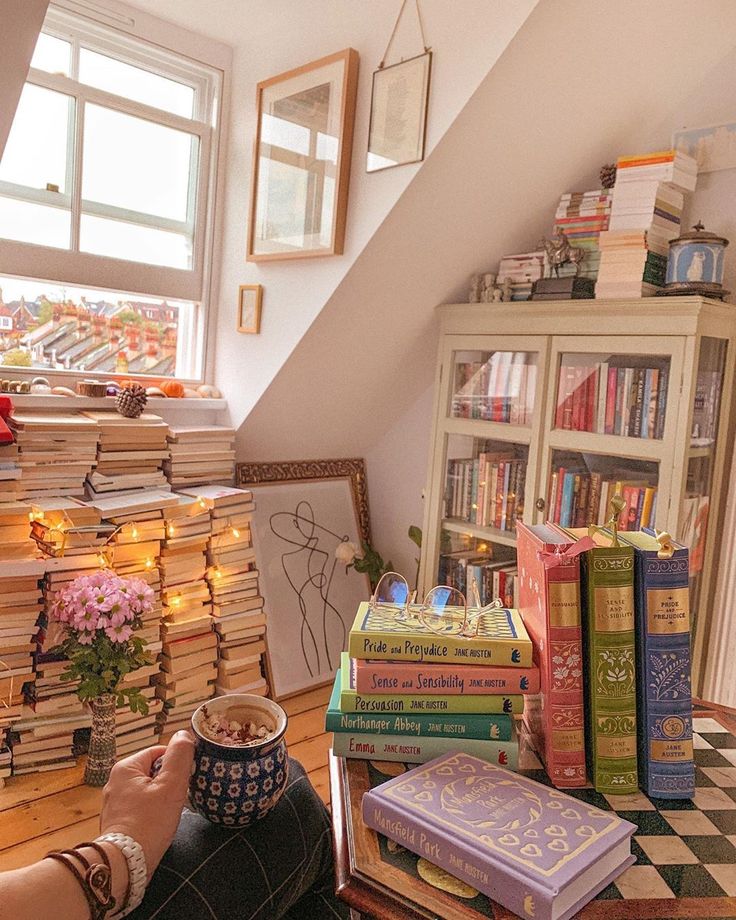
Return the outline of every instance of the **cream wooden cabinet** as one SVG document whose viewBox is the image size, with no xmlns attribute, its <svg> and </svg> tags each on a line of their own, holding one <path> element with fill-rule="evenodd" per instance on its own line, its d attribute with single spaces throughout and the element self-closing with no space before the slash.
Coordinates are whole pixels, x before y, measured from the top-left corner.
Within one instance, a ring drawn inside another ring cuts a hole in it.
<svg viewBox="0 0 736 920">
<path fill-rule="evenodd" d="M 736 306 L 695 297 L 615 301 L 568 301 L 446 305 L 439 308 L 441 323 L 432 442 L 427 483 L 420 584 L 425 591 L 441 580 L 460 581 L 471 564 L 487 598 L 494 570 L 513 576 L 516 519 L 537 523 L 548 519 L 572 526 L 604 522 L 608 500 L 619 491 L 628 503 L 621 521 L 666 531 L 690 544 L 695 690 L 699 691 L 703 660 L 715 612 L 711 608 L 719 553 L 725 551 L 722 524 L 733 445 L 731 414 L 736 338 Z"/>
</svg>

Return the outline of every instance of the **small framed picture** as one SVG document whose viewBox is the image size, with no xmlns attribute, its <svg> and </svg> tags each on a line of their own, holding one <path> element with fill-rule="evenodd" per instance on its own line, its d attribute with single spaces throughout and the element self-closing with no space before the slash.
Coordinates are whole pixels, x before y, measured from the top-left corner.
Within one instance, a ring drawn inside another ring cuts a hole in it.
<svg viewBox="0 0 736 920">
<path fill-rule="evenodd" d="M 373 73 L 368 148 L 366 164 L 367 173 L 392 167 L 422 161 L 424 157 L 432 52 L 425 53 L 393 65 L 381 68 Z"/>
<path fill-rule="evenodd" d="M 257 284 L 239 286 L 238 315 L 238 331 L 242 333 L 258 334 L 260 330 L 262 295 L 262 285 Z"/>
</svg>

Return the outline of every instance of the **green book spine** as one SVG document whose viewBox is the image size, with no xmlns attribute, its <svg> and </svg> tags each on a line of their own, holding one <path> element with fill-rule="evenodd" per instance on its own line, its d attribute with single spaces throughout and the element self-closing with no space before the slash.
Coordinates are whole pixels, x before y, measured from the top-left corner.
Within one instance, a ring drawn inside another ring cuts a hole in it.
<svg viewBox="0 0 736 920">
<path fill-rule="evenodd" d="M 588 770 L 595 789 L 601 793 L 626 794 L 637 791 L 637 752 L 633 548 L 626 546 L 597 547 L 584 554 L 582 569 L 584 581 L 583 597 L 586 658 L 586 730 Z"/>
</svg>

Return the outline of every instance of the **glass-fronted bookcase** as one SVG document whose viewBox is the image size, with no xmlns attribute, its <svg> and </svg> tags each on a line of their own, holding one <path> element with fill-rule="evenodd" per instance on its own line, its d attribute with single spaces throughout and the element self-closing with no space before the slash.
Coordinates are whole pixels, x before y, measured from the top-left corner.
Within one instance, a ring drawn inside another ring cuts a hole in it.
<svg viewBox="0 0 736 920">
<path fill-rule="evenodd" d="M 499 596 L 510 607 L 516 598 L 515 521 L 534 523 L 550 520 L 569 527 L 606 523 L 613 494 L 626 502 L 619 521 L 622 529 L 650 527 L 667 532 L 690 547 L 690 562 L 694 687 L 698 689 L 711 626 L 718 613 L 712 609 L 719 553 L 730 551 L 721 529 L 733 448 L 731 405 L 736 355 L 736 307 L 697 297 L 615 301 L 572 301 L 445 305 L 440 307 L 441 323 L 432 442 L 427 484 L 420 585 L 425 591 L 438 583 L 453 584 L 468 594 L 474 579 L 484 603 Z"/>
</svg>

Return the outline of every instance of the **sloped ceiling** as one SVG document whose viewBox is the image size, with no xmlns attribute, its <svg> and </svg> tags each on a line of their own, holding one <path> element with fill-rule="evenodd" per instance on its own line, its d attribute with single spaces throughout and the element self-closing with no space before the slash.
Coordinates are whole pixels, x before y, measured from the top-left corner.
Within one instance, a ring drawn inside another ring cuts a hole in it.
<svg viewBox="0 0 736 920">
<path fill-rule="evenodd" d="M 1 0 L 0 13 L 2 27 L 0 31 L 0 107 L 0 158 L 2 156 L 39 33 L 50 0 Z"/>
<path fill-rule="evenodd" d="M 596 187 L 598 167 L 624 151 L 668 146 L 672 130 L 680 126 L 678 109 L 695 96 L 706 100 L 723 88 L 723 73 L 730 74 L 729 95 L 736 87 L 733 41 L 736 25 L 736 3 L 714 0 L 697 17 L 687 0 L 642 3 L 638 0 L 541 0 L 348 272 L 239 430 L 239 457 L 250 460 L 362 455 L 377 460 L 368 470 L 373 512 L 383 522 L 378 536 L 394 555 L 408 524 L 419 520 L 430 429 L 429 409 L 436 350 L 435 304 L 465 299 L 467 278 L 473 271 L 493 269 L 501 255 L 532 247 L 550 228 L 557 199 L 562 191 Z M 412 431 L 412 442 L 402 439 L 401 428 Z M 396 454 L 403 480 L 396 484 Z"/>
</svg>

